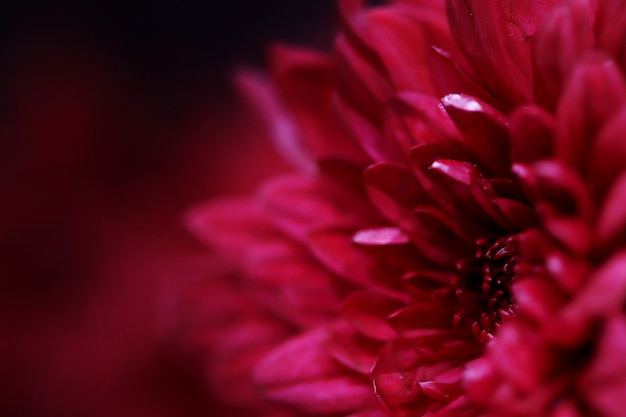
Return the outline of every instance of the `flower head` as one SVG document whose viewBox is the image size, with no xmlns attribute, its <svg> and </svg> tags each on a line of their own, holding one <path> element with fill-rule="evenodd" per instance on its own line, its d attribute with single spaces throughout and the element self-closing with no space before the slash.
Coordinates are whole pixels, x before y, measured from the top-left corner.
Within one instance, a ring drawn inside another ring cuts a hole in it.
<svg viewBox="0 0 626 417">
<path fill-rule="evenodd" d="M 244 88 L 268 120 L 279 149 L 293 163 L 296 173 L 263 183 L 256 198 L 244 201 L 212 203 L 191 212 L 190 227 L 238 265 L 229 285 L 240 285 L 235 301 L 223 304 L 248 330 L 208 333 L 216 339 L 209 363 L 223 360 L 216 346 L 240 341 L 237 349 L 226 352 L 249 388 L 253 384 L 263 398 L 285 407 L 285 412 L 362 416 L 481 416 L 618 416 L 625 407 L 619 394 L 626 386 L 626 372 L 621 359 L 626 349 L 624 240 L 626 181 L 623 171 L 626 90 L 623 43 L 626 3 L 618 0 L 521 2 L 465 0 L 430 1 L 398 0 L 380 7 L 366 8 L 357 0 L 339 2 L 342 20 L 333 58 L 280 46 L 274 49 L 271 82 L 256 74 L 243 77 Z M 212 373 L 214 383 L 224 389 L 224 381 Z M 273 332 L 257 323 L 264 316 Z"/>
</svg>

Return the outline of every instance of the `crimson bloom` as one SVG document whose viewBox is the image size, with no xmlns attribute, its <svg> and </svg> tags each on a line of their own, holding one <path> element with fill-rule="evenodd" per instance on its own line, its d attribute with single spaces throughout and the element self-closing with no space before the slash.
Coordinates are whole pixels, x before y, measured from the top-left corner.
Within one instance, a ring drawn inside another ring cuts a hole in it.
<svg viewBox="0 0 626 417">
<path fill-rule="evenodd" d="M 619 0 L 569 1 L 396 0 L 379 7 L 365 7 L 357 0 L 339 2 L 342 22 L 332 57 L 282 46 L 273 48 L 271 77 L 245 73 L 240 83 L 271 129 L 277 149 L 293 164 L 294 172 L 263 183 L 254 197 L 214 201 L 190 211 L 189 228 L 214 248 L 217 255 L 210 277 L 189 287 L 181 301 L 183 335 L 203 355 L 211 385 L 223 399 L 266 415 L 437 416 L 620 416 L 626 407 L 622 393 L 626 390 L 626 254 L 624 247 L 626 185 L 624 132 L 626 128 L 626 3 Z"/>
</svg>

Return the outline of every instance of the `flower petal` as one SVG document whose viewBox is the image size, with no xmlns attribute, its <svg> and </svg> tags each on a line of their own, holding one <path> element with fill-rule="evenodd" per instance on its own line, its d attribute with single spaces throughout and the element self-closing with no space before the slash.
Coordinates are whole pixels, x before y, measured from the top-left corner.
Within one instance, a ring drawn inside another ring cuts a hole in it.
<svg viewBox="0 0 626 417">
<path fill-rule="evenodd" d="M 539 107 L 529 106 L 518 107 L 512 115 L 510 124 L 511 138 L 511 158 L 513 162 L 518 163 L 522 162 L 529 163 L 548 158 L 553 155 L 555 121 L 552 115 Z"/>
<path fill-rule="evenodd" d="M 530 56 L 530 41 L 543 14 L 559 2 L 555 0 L 547 0 L 531 2 L 487 2 L 479 0 L 447 0 L 448 14 L 453 34 L 489 91 L 508 104 L 527 102 L 532 98 Z"/>
<path fill-rule="evenodd" d="M 594 37 L 591 26 L 591 14 L 587 1 L 572 1 L 564 5 L 556 7 L 550 11 L 539 26 L 533 44 L 533 66 L 535 99 L 552 110 L 555 106 L 564 84 L 574 66 L 594 44 Z"/>
<path fill-rule="evenodd" d="M 557 106 L 557 123 L 555 149 L 557 158 L 581 173 L 585 178 L 588 170 L 588 157 L 592 142 L 602 125 L 620 110 L 626 103 L 626 86 L 622 75 L 614 62 L 597 57 L 593 57 L 577 65 L 565 87 Z"/>
<path fill-rule="evenodd" d="M 476 157 L 481 166 L 486 168 L 486 174 L 491 176 L 506 177 L 510 176 L 510 139 L 508 131 L 508 121 L 504 115 L 494 108 L 476 98 L 460 94 L 450 94 L 442 98 L 442 103 L 451 118 L 463 136 L 463 145 L 472 155 Z"/>
</svg>

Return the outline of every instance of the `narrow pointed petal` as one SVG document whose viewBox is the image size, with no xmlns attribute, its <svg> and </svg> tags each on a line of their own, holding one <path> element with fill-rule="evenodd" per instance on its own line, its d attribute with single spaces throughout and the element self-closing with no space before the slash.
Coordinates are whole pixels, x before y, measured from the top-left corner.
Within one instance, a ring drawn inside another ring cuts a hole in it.
<svg viewBox="0 0 626 417">
<path fill-rule="evenodd" d="M 404 303 L 398 301 L 381 295 L 371 291 L 362 291 L 354 293 L 347 298 L 342 311 L 344 316 L 348 322 L 350 322 L 357 331 L 375 340 L 385 341 L 393 338 L 396 334 L 387 322 L 387 316 L 399 309 L 404 307 Z"/>
<path fill-rule="evenodd" d="M 333 101 L 335 86 L 332 62 L 330 58 L 313 52 L 282 46 L 275 46 L 272 50 L 272 63 L 274 75 L 279 91 L 280 97 L 289 110 L 291 119 L 295 121 L 298 128 L 298 135 L 314 159 L 320 159 L 334 157 L 359 162 L 367 162 L 366 157 L 353 138 L 348 136 L 336 117 Z"/>
<path fill-rule="evenodd" d="M 464 147 L 477 158 L 477 162 L 487 169 L 486 174 L 492 176 L 506 177 L 510 176 L 510 139 L 508 129 L 508 121 L 505 116 L 492 107 L 476 98 L 459 94 L 449 94 L 442 99 L 442 103 L 450 117 L 462 134 Z"/>
<path fill-rule="evenodd" d="M 623 69 L 626 68 L 626 48 L 623 42 L 624 36 L 626 36 L 626 6 L 621 0 L 598 0 L 597 12 L 595 24 L 595 30 L 597 39 L 602 48 L 608 51 L 612 54 Z"/>
<path fill-rule="evenodd" d="M 398 165 L 381 163 L 370 166 L 364 172 L 367 193 L 371 202 L 391 223 L 403 225 L 410 213 L 417 205 L 429 202 L 430 198 L 410 171 Z"/>
<path fill-rule="evenodd" d="M 329 327 L 329 337 L 325 343 L 325 347 L 330 355 L 341 364 L 351 370 L 368 377 L 374 364 L 379 351 L 383 345 L 383 343 L 369 338 L 355 331 L 351 324 L 342 319 Z"/>
<path fill-rule="evenodd" d="M 554 152 L 554 137 L 555 121 L 553 116 L 546 111 L 538 107 L 530 106 L 519 107 L 512 115 L 510 123 L 511 141 L 511 160 L 515 163 L 529 163 L 548 158 L 552 156 Z"/>
<path fill-rule="evenodd" d="M 241 256 L 256 245 L 260 240 L 270 240 L 278 235 L 258 206 L 251 200 L 234 198 L 214 201 L 190 210 L 186 217 L 186 222 L 189 228 L 199 239 L 228 253 L 237 257 Z"/>
<path fill-rule="evenodd" d="M 276 178 L 265 183 L 260 192 L 260 198 L 274 222 L 287 234 L 300 241 L 304 241 L 310 232 L 323 227 L 343 225 L 344 226 L 358 226 L 357 219 L 347 216 L 326 197 L 325 192 L 314 180 L 304 177 L 286 176 Z"/>
<path fill-rule="evenodd" d="M 622 174 L 615 182 L 613 186 L 609 192 L 598 218 L 596 232 L 597 236 L 597 240 L 600 245 L 600 249 L 605 250 L 614 247 L 623 242 L 626 231 L 626 212 L 624 209 L 624 201 L 626 201 L 626 174 Z"/>
<path fill-rule="evenodd" d="M 626 169 L 623 161 L 626 160 L 626 141 L 624 141 L 624 133 L 626 130 L 626 109 L 624 109 L 607 123 L 601 130 L 592 144 L 589 165 L 590 181 L 595 190 L 595 195 L 602 196 L 620 174 Z"/>
<path fill-rule="evenodd" d="M 557 123 L 555 149 L 557 158 L 586 176 L 588 172 L 588 163 L 587 158 L 594 138 L 601 126 L 620 110 L 626 103 L 626 86 L 622 75 L 612 61 L 594 57 L 577 66 L 565 87 L 557 107 Z"/>
<path fill-rule="evenodd" d="M 539 27 L 533 45 L 533 60 L 534 88 L 536 100 L 552 110 L 555 106 L 564 84 L 568 78 L 572 69 L 575 65 L 593 45 L 594 41 L 591 24 L 591 15 L 587 1 L 573 1 L 565 5 L 557 7 L 550 11 Z"/>
</svg>

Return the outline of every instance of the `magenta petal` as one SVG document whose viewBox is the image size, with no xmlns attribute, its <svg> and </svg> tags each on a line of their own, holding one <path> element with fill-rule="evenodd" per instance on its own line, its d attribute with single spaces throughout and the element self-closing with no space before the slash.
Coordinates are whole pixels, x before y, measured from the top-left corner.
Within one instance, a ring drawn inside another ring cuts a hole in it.
<svg viewBox="0 0 626 417">
<path fill-rule="evenodd" d="M 336 116 L 333 101 L 336 88 L 331 58 L 311 51 L 286 47 L 281 45 L 272 48 L 272 66 L 275 83 L 278 88 L 281 100 L 289 110 L 289 118 L 298 126 L 297 137 L 309 151 L 312 159 L 340 158 L 356 162 L 364 162 L 368 160 L 353 138 L 347 135 Z M 290 133 L 280 131 L 286 127 L 281 124 L 274 127 L 276 132 L 284 134 Z"/>
<path fill-rule="evenodd" d="M 364 407 L 371 407 L 375 405 L 376 401 L 368 381 L 346 376 L 342 376 L 311 381 L 307 380 L 296 384 L 274 387 L 264 392 L 265 396 L 270 399 L 290 404 L 308 413 L 323 414 L 345 413 L 354 411 Z"/>
<path fill-rule="evenodd" d="M 388 417 L 388 414 L 378 409 L 369 409 L 367 410 L 359 411 L 359 412 L 352 414 L 346 417 Z"/>
<path fill-rule="evenodd" d="M 556 252 L 548 256 L 546 262 L 546 268 L 552 279 L 562 287 L 566 291 L 570 293 L 574 293 L 580 289 L 586 280 L 591 268 L 589 264 L 584 260 L 568 257 L 562 253 Z"/>
<path fill-rule="evenodd" d="M 449 213 L 453 213 L 460 218 L 472 218 L 482 222 L 481 226 L 483 231 L 493 222 L 502 223 L 500 216 L 493 206 L 493 201 L 495 194 L 490 184 L 477 168 L 471 163 L 440 159 L 433 162 L 429 168 L 431 172 L 431 177 L 436 178 L 435 174 L 439 174 L 439 187 L 436 191 L 439 196 L 437 200 Z"/>
<path fill-rule="evenodd" d="M 493 176 L 506 177 L 510 176 L 510 141 L 508 129 L 508 121 L 504 115 L 489 105 L 473 97 L 460 94 L 450 94 L 442 98 L 442 103 L 451 118 L 463 136 L 463 145 L 471 154 L 475 156 L 480 164 L 487 169 L 487 174 Z"/>
<path fill-rule="evenodd" d="M 592 216 L 594 210 L 592 200 L 585 183 L 579 175 L 566 166 L 555 162 L 547 161 L 536 163 L 533 167 L 534 173 L 536 177 L 537 187 L 534 193 L 536 201 L 548 204 L 556 211 L 565 215 L 576 217 L 587 220 Z"/>
<path fill-rule="evenodd" d="M 546 348 L 542 345 L 543 341 L 538 334 L 530 331 L 525 327 L 512 324 L 502 327 L 498 335 L 498 340 L 490 346 L 490 354 L 499 371 L 509 379 L 521 392 L 531 392 L 541 384 L 550 369 L 551 363 L 551 358 Z"/>
<path fill-rule="evenodd" d="M 357 232 L 353 237 L 354 243 L 361 245 L 373 246 L 392 245 L 402 245 L 410 242 L 410 238 L 399 229 L 395 227 L 381 227 L 383 228 L 364 229 Z"/>
<path fill-rule="evenodd" d="M 587 285 L 579 292 L 574 300 L 567 308 L 566 316 L 575 317 L 580 317 L 593 318 L 603 315 L 619 313 L 623 305 L 623 301 L 626 296 L 626 279 L 624 279 L 626 271 L 626 252 L 620 251 L 614 255 L 590 277 Z"/>
<path fill-rule="evenodd" d="M 624 203 L 626 200 L 626 174 L 622 174 L 615 182 L 608 194 L 598 218 L 596 231 L 598 243 L 601 245 L 601 249 L 605 250 L 624 241 L 626 229 L 626 210 L 624 210 Z"/>
<path fill-rule="evenodd" d="M 273 350 L 255 367 L 254 380 L 262 388 L 295 384 L 307 380 L 328 378 L 342 374 L 342 367 L 328 355 L 323 347 L 328 336 L 325 328 L 318 328 L 293 338 Z"/>
<path fill-rule="evenodd" d="M 451 144 L 460 140 L 460 134 L 438 99 L 427 95 L 404 92 L 389 101 L 385 121 L 385 130 L 389 144 L 394 144 L 407 159 L 411 148 L 417 145 L 425 143 L 442 143 Z"/>
<path fill-rule="evenodd" d="M 554 137 L 555 121 L 553 116 L 546 111 L 538 107 L 530 106 L 519 107 L 512 115 L 510 128 L 511 134 L 511 158 L 513 162 L 518 163 L 522 162 L 529 163 L 548 158 L 554 154 Z"/>
<path fill-rule="evenodd" d="M 560 213 L 556 211 L 550 205 L 537 204 L 536 209 L 540 222 L 547 233 L 548 233 L 562 245 L 574 254 L 578 256 L 587 256 L 592 248 L 592 241 L 593 233 L 588 223 L 585 221 L 575 217 L 565 217 Z"/>
<path fill-rule="evenodd" d="M 396 295 L 401 285 L 400 281 L 397 277 L 397 272 L 384 267 L 358 248 L 352 241 L 351 234 L 339 230 L 323 229 L 309 235 L 308 241 L 312 254 L 329 270 L 345 280 L 364 288 L 375 289 L 383 294 Z"/>
<path fill-rule="evenodd" d="M 449 370 L 438 375 L 431 381 L 420 381 L 419 385 L 425 395 L 437 401 L 450 401 L 462 394 L 464 390 L 462 385 L 463 369 L 462 367 L 457 367 Z"/>
<path fill-rule="evenodd" d="M 397 91 L 413 91 L 423 93 L 432 93 L 432 81 L 427 67 L 425 63 L 425 55 L 429 46 L 420 25 L 407 18 L 406 14 L 399 13 L 392 8 L 372 9 L 368 15 L 368 28 L 373 35 L 370 40 L 382 60 Z"/>
<path fill-rule="evenodd" d="M 396 334 L 387 321 L 387 316 L 399 309 L 404 307 L 404 303 L 395 300 L 370 291 L 360 291 L 352 294 L 346 299 L 343 311 L 343 315 L 353 326 L 358 331 L 362 334 L 376 340 L 384 341 L 392 339 Z"/>
<path fill-rule="evenodd" d="M 534 319 L 537 323 L 542 323 L 550 320 L 554 313 L 564 304 L 565 300 L 559 288 L 550 281 L 537 278 L 533 278 L 529 277 L 514 284 L 512 292 L 520 311 L 524 313 L 527 317 Z"/>
<path fill-rule="evenodd" d="M 358 226 L 351 217 L 347 216 L 326 197 L 320 186 L 314 181 L 306 177 L 287 176 L 275 178 L 263 185 L 260 194 L 261 200 L 275 224 L 287 234 L 303 242 L 311 231 L 324 227 L 342 225 L 347 227 L 352 226 Z"/>
<path fill-rule="evenodd" d="M 621 394 L 626 388 L 626 379 L 624 375 L 626 371 L 626 363 L 624 353 L 626 349 L 626 325 L 623 314 L 610 319 L 604 328 L 593 360 L 582 380 L 581 387 L 593 409 L 604 416 L 616 417 L 622 415 L 626 402 Z"/>
<path fill-rule="evenodd" d="M 562 94 L 557 107 L 556 156 L 568 165 L 586 176 L 588 164 L 588 157 L 593 139 L 602 125 L 620 110 L 626 103 L 626 87 L 621 73 L 612 61 L 605 60 L 594 57 L 581 64 L 577 65 Z"/>
<path fill-rule="evenodd" d="M 370 166 L 364 172 L 366 187 L 370 200 L 383 215 L 393 223 L 402 225 L 406 220 L 412 210 L 418 205 L 428 201 L 429 197 L 410 171 L 396 164 L 385 163 L 381 163 Z"/>
<path fill-rule="evenodd" d="M 252 106 L 261 119 L 266 124 L 265 128 L 269 131 L 274 146 L 283 158 L 300 171 L 311 173 L 315 171 L 315 166 L 311 151 L 284 105 L 281 101 L 278 93 L 266 76 L 250 71 L 242 71 L 237 74 L 237 84 L 243 95 Z"/>
<path fill-rule="evenodd" d="M 186 222 L 189 229 L 194 233 L 196 237 L 212 246 L 215 246 L 231 256 L 235 255 L 237 257 L 244 255 L 248 250 L 254 247 L 261 241 L 275 239 L 277 234 L 264 214 L 252 200 L 232 198 L 215 201 L 192 209 L 186 216 Z"/>
<path fill-rule="evenodd" d="M 453 318 L 456 311 L 450 306 L 443 303 L 439 304 L 437 303 L 429 302 L 427 303 L 416 303 L 397 311 L 390 315 L 388 319 L 391 326 L 404 337 L 414 337 L 430 335 L 452 330 L 453 326 Z"/>
<path fill-rule="evenodd" d="M 325 346 L 329 354 L 340 363 L 349 369 L 365 376 L 369 376 L 371 369 L 374 364 L 379 351 L 383 343 L 369 338 L 356 332 L 352 325 L 343 320 L 330 326 L 329 331 L 329 337 L 326 342 Z"/>
<path fill-rule="evenodd" d="M 411 232 L 411 237 L 414 244 L 422 254 L 433 262 L 445 267 L 453 264 L 473 247 L 473 242 L 468 236 L 459 236 L 454 229 L 454 225 L 448 221 L 449 216 L 442 211 L 435 208 L 424 207 L 416 210 L 414 214 L 416 222 Z"/>
<path fill-rule="evenodd" d="M 376 162 L 391 161 L 397 160 L 398 156 L 395 149 L 391 148 L 387 142 L 385 136 L 381 133 L 378 125 L 367 117 L 341 97 L 337 97 L 335 101 L 335 105 L 338 110 L 342 123 L 351 136 L 357 139 L 361 147 L 367 154 L 371 160 Z"/>
<path fill-rule="evenodd" d="M 607 122 L 595 139 L 592 144 L 589 165 L 589 171 L 590 181 L 593 187 L 598 190 L 595 195 L 601 196 L 612 184 L 615 180 L 626 168 L 623 161 L 626 160 L 626 141 L 624 141 L 624 133 L 626 130 L 626 110 L 622 110 L 619 114 Z"/>
<path fill-rule="evenodd" d="M 591 383 L 596 384 L 609 383 L 614 379 L 624 379 L 626 372 L 626 345 L 626 318 L 622 315 L 617 315 L 608 320 L 597 343 L 597 348 L 593 360 L 588 369 L 586 379 Z"/>
<path fill-rule="evenodd" d="M 388 80 L 383 75 L 380 68 L 375 67 L 376 62 L 363 56 L 345 37 L 340 35 L 335 43 L 339 72 L 338 88 L 341 96 L 350 105 L 354 107 L 357 111 L 370 119 L 375 120 L 379 119 L 384 103 L 394 95 L 394 91 Z"/>
<path fill-rule="evenodd" d="M 268 309 L 287 321 L 306 327 L 325 322 L 332 314 L 339 311 L 340 300 L 335 291 L 334 278 L 329 272 L 322 268 L 300 247 L 295 250 L 288 250 L 281 248 L 274 250 L 269 250 L 267 245 L 251 251 L 247 272 L 250 279 L 249 284 L 254 290 L 255 298 L 261 300 Z M 306 276 L 306 280 L 295 278 Z"/>
<path fill-rule="evenodd" d="M 549 12 L 538 29 L 533 44 L 533 66 L 535 99 L 552 110 L 561 92 L 563 85 L 568 78 L 573 67 L 592 48 L 594 41 L 591 25 L 591 14 L 588 3 L 577 1 L 555 8 Z"/>
<path fill-rule="evenodd" d="M 494 207 L 498 212 L 503 220 L 501 224 L 505 229 L 511 232 L 517 232 L 525 230 L 536 224 L 537 220 L 533 210 L 527 205 L 514 200 L 503 198 L 495 198 L 493 202 Z"/>
<path fill-rule="evenodd" d="M 457 41 L 463 48 L 468 58 L 481 78 L 486 82 L 487 89 L 506 103 L 510 104 L 528 102 L 532 96 L 530 57 L 530 41 L 543 14 L 558 2 L 554 0 L 544 0 L 537 2 L 487 2 L 480 0 L 447 0 L 450 27 Z"/>
<path fill-rule="evenodd" d="M 474 76 L 466 72 L 467 68 L 461 68 L 456 60 L 455 61 L 449 52 L 437 47 L 433 46 L 429 52 L 429 63 L 432 73 L 433 83 L 439 98 L 452 92 L 477 97 L 487 102 L 496 104 L 497 100 L 476 83 Z M 458 59 L 460 57 L 453 57 Z"/>
<path fill-rule="evenodd" d="M 597 12 L 595 24 L 596 34 L 598 43 L 603 49 L 608 51 L 615 57 L 622 68 L 626 68 L 626 49 L 623 40 L 626 35 L 626 6 L 621 0 L 597 0 Z"/>
</svg>

